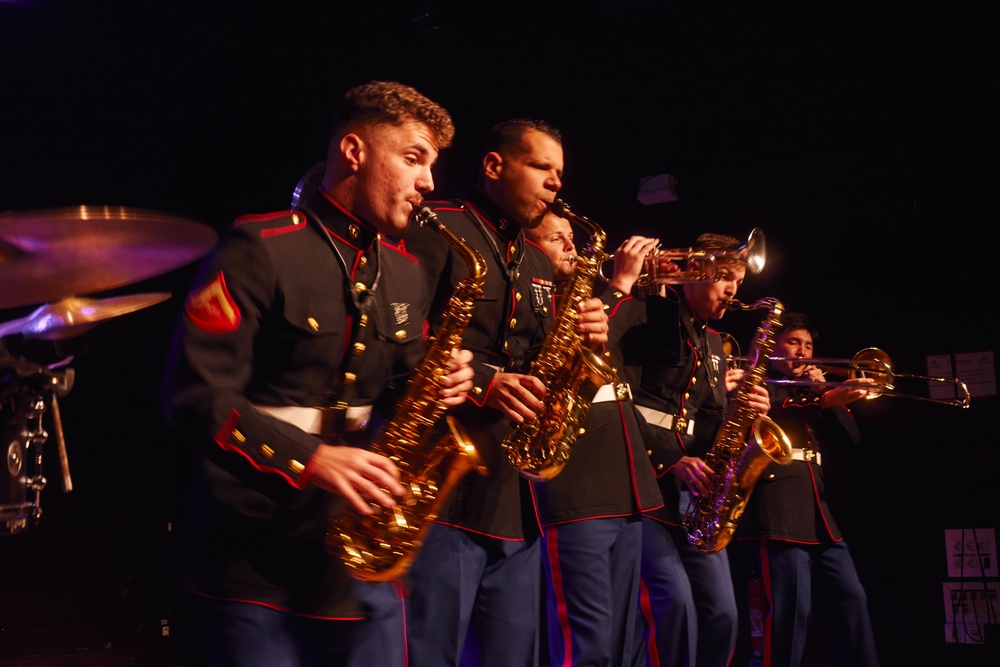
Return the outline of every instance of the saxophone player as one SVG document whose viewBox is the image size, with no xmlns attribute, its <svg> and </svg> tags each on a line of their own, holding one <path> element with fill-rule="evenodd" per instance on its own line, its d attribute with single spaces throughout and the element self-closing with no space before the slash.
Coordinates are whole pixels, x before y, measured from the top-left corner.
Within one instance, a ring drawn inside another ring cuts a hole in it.
<svg viewBox="0 0 1000 667">
<path fill-rule="evenodd" d="M 634 400 L 644 418 L 643 439 L 664 500 L 664 507 L 643 514 L 641 631 L 647 633 L 649 666 L 694 665 L 701 667 L 725 667 L 732 657 L 737 637 L 738 614 L 726 551 L 704 554 L 691 544 L 680 523 L 692 499 L 712 491 L 715 474 L 704 459 L 723 423 L 728 394 L 736 390 L 743 370 L 727 370 L 721 339 L 710 323 L 723 317 L 746 277 L 747 265 L 739 255 L 722 255 L 706 279 L 665 285 L 658 295 L 646 296 L 646 322 L 627 333 L 624 347 L 633 381 Z M 733 237 L 704 233 L 696 240 L 695 249 L 707 251 L 733 251 L 741 244 Z M 770 409 L 767 391 L 757 385 L 749 395 L 748 407 L 762 415 Z M 696 271 L 713 268 L 701 259 L 691 259 L 686 269 Z"/>
<path fill-rule="evenodd" d="M 592 403 L 584 428 L 562 473 L 547 482 L 532 481 L 532 490 L 542 528 L 542 559 L 546 575 L 548 647 L 552 665 L 640 665 L 644 659 L 644 643 L 635 634 L 633 620 L 638 606 L 642 532 L 641 512 L 662 506 L 662 497 L 644 451 L 638 416 L 627 381 L 602 385 Z M 646 255 L 659 243 L 658 239 L 632 236 L 614 252 L 614 272 L 607 285 L 598 284 L 595 290 L 609 314 L 609 339 L 605 346 L 613 368 L 622 368 L 620 337 L 643 316 L 643 302 L 630 294 L 641 272 Z M 577 254 L 571 223 L 551 212 L 538 227 L 527 231 L 528 238 L 540 246 L 553 262 L 557 284 L 570 279 Z"/>
<path fill-rule="evenodd" d="M 445 225 L 481 253 L 487 265 L 487 279 L 463 337 L 463 347 L 473 351 L 474 385 L 467 402 L 453 413 L 466 428 L 489 472 L 486 476 L 466 475 L 443 506 L 410 570 L 407 606 L 410 663 L 413 667 L 537 665 L 539 639 L 538 626 L 541 586 L 539 529 L 528 483 L 509 463 L 500 445 L 512 424 L 537 418 L 547 387 L 528 372 L 554 321 L 554 281 L 552 265 L 543 252 L 525 238 L 525 230 L 539 225 L 562 185 L 563 153 L 560 132 L 546 121 L 514 119 L 496 124 L 489 133 L 473 190 L 464 200 L 426 202 Z M 467 269 L 436 236 L 414 228 L 403 242 L 428 270 L 427 277 L 439 295 L 450 295 Z M 594 346 L 607 340 L 607 317 L 598 298 L 582 302 L 577 329 Z"/>
<path fill-rule="evenodd" d="M 447 111 L 405 84 L 375 81 L 349 90 L 335 110 L 323 178 L 289 210 L 240 218 L 203 262 L 177 324 L 165 371 L 164 411 L 180 442 L 177 455 L 186 468 L 177 473 L 175 487 L 186 494 L 176 522 L 180 583 L 204 601 L 209 655 L 196 657 L 195 663 L 231 667 L 327 664 L 359 666 L 405 664 L 404 618 L 399 583 L 355 583 L 337 556 L 326 551 L 327 519 L 348 502 L 361 513 L 372 513 L 368 500 L 390 508 L 403 493 L 399 471 L 391 459 L 367 450 L 380 406 L 392 405 L 425 350 L 423 326 L 428 302 L 417 265 L 385 236 L 402 234 L 414 210 L 433 188 L 432 165 L 455 131 Z M 453 357 L 438 397 L 451 406 L 461 403 L 471 384 L 470 352 Z"/>
</svg>

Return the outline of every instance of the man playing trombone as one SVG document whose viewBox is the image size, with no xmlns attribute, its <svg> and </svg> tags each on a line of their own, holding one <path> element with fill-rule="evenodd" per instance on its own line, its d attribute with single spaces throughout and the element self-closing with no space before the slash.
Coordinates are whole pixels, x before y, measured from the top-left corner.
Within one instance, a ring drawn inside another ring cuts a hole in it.
<svg viewBox="0 0 1000 667">
<path fill-rule="evenodd" d="M 856 445 L 861 441 L 858 428 L 846 405 L 878 393 L 879 381 L 872 377 L 856 377 L 829 383 L 820 366 L 806 362 L 813 357 L 817 330 L 805 314 L 785 312 L 777 334 L 766 384 L 772 400 L 768 416 L 780 426 L 792 443 L 792 461 L 787 465 L 770 464 L 754 489 L 736 533 L 738 542 L 755 550 L 731 549 L 734 576 L 738 581 L 737 592 L 752 587 L 750 596 L 765 608 L 750 608 L 751 646 L 755 664 L 764 667 L 798 667 L 803 656 L 814 591 L 831 629 L 842 666 L 869 667 L 879 665 L 866 596 L 846 544 L 827 506 L 821 464 L 821 446 Z M 748 577 L 737 574 L 748 565 Z"/>
</svg>

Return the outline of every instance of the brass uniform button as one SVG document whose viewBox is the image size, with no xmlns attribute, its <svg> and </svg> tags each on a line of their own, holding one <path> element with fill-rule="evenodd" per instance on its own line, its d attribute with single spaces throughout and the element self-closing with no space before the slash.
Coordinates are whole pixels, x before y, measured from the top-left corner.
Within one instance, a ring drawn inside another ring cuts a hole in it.
<svg viewBox="0 0 1000 667">
<path fill-rule="evenodd" d="M 270 459 L 274 457 L 275 451 L 266 444 L 261 444 L 259 448 L 260 453 L 262 457 L 266 459 Z"/>
<path fill-rule="evenodd" d="M 399 340 L 404 340 L 406 337 L 406 331 L 404 330 L 397 330 L 394 335 Z"/>
<path fill-rule="evenodd" d="M 363 343 L 355 342 L 352 347 L 352 352 L 356 357 L 364 353 L 366 349 L 366 347 Z"/>
<path fill-rule="evenodd" d="M 354 239 L 358 238 L 360 232 L 359 228 L 357 224 L 352 223 L 348 227 L 348 233 L 351 238 Z"/>
<path fill-rule="evenodd" d="M 310 329 L 314 331 L 319 331 L 319 326 L 317 320 L 312 317 L 307 318 L 307 323 Z"/>
<path fill-rule="evenodd" d="M 356 383 L 356 374 L 347 371 L 344 375 L 344 384 L 348 384 L 348 385 Z"/>
<path fill-rule="evenodd" d="M 293 473 L 297 475 L 301 474 L 304 471 L 305 467 L 303 464 L 298 461 L 294 460 L 290 460 L 288 463 L 288 469 Z"/>
</svg>

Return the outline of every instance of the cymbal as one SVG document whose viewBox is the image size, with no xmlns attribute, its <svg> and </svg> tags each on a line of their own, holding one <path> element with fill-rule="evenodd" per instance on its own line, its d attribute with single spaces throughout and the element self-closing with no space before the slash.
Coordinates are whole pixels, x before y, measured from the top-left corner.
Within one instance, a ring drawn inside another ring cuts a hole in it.
<svg viewBox="0 0 1000 667">
<path fill-rule="evenodd" d="M 159 292 L 155 293 L 140 294 L 96 300 L 75 297 L 39 307 L 28 316 L 0 324 L 0 337 L 17 334 L 21 334 L 28 338 L 39 338 L 49 340 L 63 339 L 79 335 L 92 328 L 99 322 L 147 307 L 166 300 L 171 297 L 170 293 Z"/>
<path fill-rule="evenodd" d="M 79 206 L 17 213 L 11 212 L 0 214 L 0 309 L 54 301 L 114 288 L 158 275 L 188 264 L 207 253 L 216 243 L 218 236 L 210 226 L 167 213 L 127 207 L 110 207 Z"/>
</svg>

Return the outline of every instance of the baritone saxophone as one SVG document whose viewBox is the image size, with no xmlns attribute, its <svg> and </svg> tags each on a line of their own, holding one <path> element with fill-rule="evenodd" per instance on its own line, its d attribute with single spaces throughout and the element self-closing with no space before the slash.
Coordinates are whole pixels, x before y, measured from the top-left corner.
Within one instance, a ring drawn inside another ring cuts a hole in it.
<svg viewBox="0 0 1000 667">
<path fill-rule="evenodd" d="M 460 480 L 472 469 L 483 475 L 486 470 L 473 444 L 459 423 L 451 416 L 446 417 L 447 431 L 439 441 L 428 447 L 427 440 L 446 409 L 439 397 L 440 379 L 448 373 L 447 365 L 453 350 L 460 347 L 462 335 L 470 320 L 475 300 L 482 296 L 487 269 L 484 259 L 477 251 L 445 227 L 431 209 L 422 206 L 415 215 L 415 222 L 439 232 L 468 264 L 470 274 L 457 284 L 442 314 L 441 324 L 422 360 L 409 379 L 403 396 L 396 405 L 394 416 L 373 444 L 372 451 L 389 457 L 399 469 L 406 492 L 394 508 L 387 508 L 372 502 L 373 515 L 364 515 L 350 507 L 330 520 L 326 540 L 327 550 L 338 554 L 352 575 L 360 581 L 381 582 L 396 580 L 408 571 L 443 503 Z"/>
</svg>

